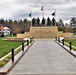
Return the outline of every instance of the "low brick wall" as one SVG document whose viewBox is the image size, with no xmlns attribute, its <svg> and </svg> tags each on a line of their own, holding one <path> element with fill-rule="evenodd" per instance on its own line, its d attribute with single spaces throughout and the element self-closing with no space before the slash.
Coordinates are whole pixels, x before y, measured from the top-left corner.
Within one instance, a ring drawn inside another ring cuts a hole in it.
<svg viewBox="0 0 76 75">
<path fill-rule="evenodd" d="M 66 37 L 70 37 L 74 34 L 72 33 L 62 33 L 61 36 Z"/>
<path fill-rule="evenodd" d="M 25 35 L 23 34 L 19 34 L 21 33 L 17 34 L 17 38 L 24 38 Z"/>
<path fill-rule="evenodd" d="M 65 40 L 76 40 L 76 37 L 64 37 Z"/>
<path fill-rule="evenodd" d="M 22 38 L 5 38 L 1 40 L 10 41 L 26 41 Z"/>
</svg>

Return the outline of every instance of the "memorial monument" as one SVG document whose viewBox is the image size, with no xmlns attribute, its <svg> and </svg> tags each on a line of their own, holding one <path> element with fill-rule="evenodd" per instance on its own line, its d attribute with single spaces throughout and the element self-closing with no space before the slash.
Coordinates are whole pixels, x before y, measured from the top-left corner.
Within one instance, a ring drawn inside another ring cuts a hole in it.
<svg viewBox="0 0 76 75">
<path fill-rule="evenodd" d="M 17 34 L 17 37 L 20 38 L 28 38 L 32 37 L 37 38 L 53 38 L 58 37 L 71 36 L 74 34 L 70 33 L 63 33 L 63 31 L 58 31 L 58 26 L 56 26 L 56 21 L 54 17 L 53 18 L 50 22 L 50 20 L 51 19 L 47 18 L 47 22 L 46 24 L 44 16 L 42 20 L 40 24 L 40 21 L 39 16 L 37 19 L 35 18 L 32 19 L 32 26 L 30 27 L 30 31 L 28 32 L 23 33 L 25 34 Z"/>
</svg>

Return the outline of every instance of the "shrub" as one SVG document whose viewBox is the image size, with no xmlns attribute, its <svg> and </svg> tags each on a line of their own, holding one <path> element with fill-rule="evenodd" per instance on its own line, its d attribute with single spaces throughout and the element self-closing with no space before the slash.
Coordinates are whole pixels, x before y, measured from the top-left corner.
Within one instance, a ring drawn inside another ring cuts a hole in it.
<svg viewBox="0 0 76 75">
<path fill-rule="evenodd" d="M 11 59 L 9 58 L 5 58 L 4 61 L 7 62 Z"/>
<path fill-rule="evenodd" d="M 23 30 L 21 32 L 23 35 L 25 31 Z"/>
<path fill-rule="evenodd" d="M 4 63 L 2 62 L 0 62 L 0 67 L 4 66 Z"/>
<path fill-rule="evenodd" d="M 4 37 L 4 34 L 2 32 L 1 37 Z"/>
</svg>

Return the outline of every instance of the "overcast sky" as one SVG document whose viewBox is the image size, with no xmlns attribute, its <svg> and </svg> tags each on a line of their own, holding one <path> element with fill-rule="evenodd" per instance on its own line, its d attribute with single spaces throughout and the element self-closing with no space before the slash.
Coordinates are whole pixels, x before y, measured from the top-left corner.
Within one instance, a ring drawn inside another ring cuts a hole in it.
<svg viewBox="0 0 76 75">
<path fill-rule="evenodd" d="M 43 4 L 44 6 L 44 17 L 50 17 L 52 19 L 51 13 L 52 14 L 56 9 L 56 20 L 59 21 L 57 20 L 61 19 L 65 22 L 69 22 L 72 17 L 76 17 L 76 0 L 1 0 L 0 3 L 0 18 L 9 19 L 11 19 L 16 20 L 14 19 L 18 20 L 23 19 L 25 18 L 30 19 L 29 17 L 29 13 L 32 12 L 32 17 L 40 17 L 41 19 L 42 15 L 42 11 L 40 10 Z"/>
</svg>

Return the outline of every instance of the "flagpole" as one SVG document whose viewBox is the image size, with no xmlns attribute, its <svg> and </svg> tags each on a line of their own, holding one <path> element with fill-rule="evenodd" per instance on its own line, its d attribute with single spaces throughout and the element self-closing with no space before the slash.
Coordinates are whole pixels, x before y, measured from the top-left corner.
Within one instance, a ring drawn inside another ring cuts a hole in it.
<svg viewBox="0 0 76 75">
<path fill-rule="evenodd" d="M 43 3 L 41 8 L 42 14 L 42 19 L 44 16 L 44 7 Z"/>
<path fill-rule="evenodd" d="M 32 16 L 31 18 L 31 28 L 32 26 Z"/>
<path fill-rule="evenodd" d="M 32 12 L 31 10 L 29 16 L 31 20 L 31 28 L 32 26 Z"/>
<path fill-rule="evenodd" d="M 44 4 L 42 4 L 42 9 L 41 7 L 42 15 L 42 20 L 44 17 Z M 45 23 L 45 25 L 46 25 L 46 24 Z"/>
<path fill-rule="evenodd" d="M 44 15 L 44 4 L 43 6 L 42 17 L 43 19 Z"/>
<path fill-rule="evenodd" d="M 56 25 L 56 9 L 55 12 L 52 13 L 52 15 L 55 19 L 55 27 Z"/>
<path fill-rule="evenodd" d="M 31 15 L 30 18 L 31 16 L 31 28 L 32 26 L 32 11 L 30 11 Z"/>
<path fill-rule="evenodd" d="M 32 15 L 31 16 L 31 28 L 32 26 Z M 32 14 L 32 10 L 31 13 Z"/>
</svg>

